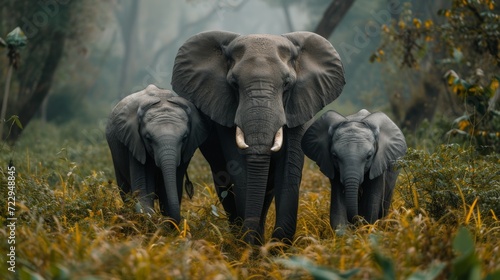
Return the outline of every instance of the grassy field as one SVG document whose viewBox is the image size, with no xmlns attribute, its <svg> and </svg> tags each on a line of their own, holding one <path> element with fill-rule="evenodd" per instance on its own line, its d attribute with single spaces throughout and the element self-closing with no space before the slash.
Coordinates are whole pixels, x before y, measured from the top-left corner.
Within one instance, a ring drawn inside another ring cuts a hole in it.
<svg viewBox="0 0 500 280">
<path fill-rule="evenodd" d="M 0 274 L 12 279 L 311 279 L 331 279 L 352 274 L 352 279 L 447 279 L 480 279 L 490 274 L 488 279 L 499 279 L 500 261 L 500 223 L 497 217 L 500 206 L 500 155 L 481 156 L 458 146 L 444 146 L 431 153 L 413 149 L 403 162 L 395 196 L 389 216 L 373 225 L 362 224 L 335 232 L 329 227 L 329 183 L 311 160 L 306 160 L 301 188 L 297 230 L 293 246 L 284 250 L 275 242 L 253 250 L 233 236 L 213 189 L 208 166 L 198 151 L 189 169 L 191 179 L 195 185 L 195 195 L 191 200 L 185 196 L 182 205 L 183 223 L 173 230 L 165 218 L 159 215 L 147 216 L 134 213 L 134 204 L 122 205 L 114 179 L 110 155 L 101 128 L 83 128 L 76 133 L 71 124 L 61 128 L 33 122 L 15 148 L 0 143 L 1 220 L 3 225 L 13 224 L 6 218 L 15 217 L 15 228 L 4 226 L 0 229 L 1 247 Z M 8 164 L 12 158 L 15 169 L 15 189 L 10 194 Z M 272 207 L 267 222 L 268 241 L 274 221 L 274 211 Z M 8 213 L 8 196 L 15 196 L 15 210 L 12 216 Z M 11 255 L 15 253 L 15 273 L 9 271 Z"/>
</svg>

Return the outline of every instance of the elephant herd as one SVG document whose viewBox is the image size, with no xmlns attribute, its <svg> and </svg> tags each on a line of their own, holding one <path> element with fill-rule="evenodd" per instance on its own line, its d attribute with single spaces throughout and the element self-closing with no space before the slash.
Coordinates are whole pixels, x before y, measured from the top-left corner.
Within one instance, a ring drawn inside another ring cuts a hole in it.
<svg viewBox="0 0 500 280">
<path fill-rule="evenodd" d="M 294 32 L 281 35 L 243 35 L 222 31 L 210 31 L 194 35 L 181 46 L 175 59 L 171 84 L 174 91 L 160 89 L 153 85 L 126 97 L 116 105 L 110 116 L 106 130 L 106 136 L 112 156 L 116 178 L 123 199 L 130 193 L 137 193 L 142 212 L 153 213 L 154 199 L 158 199 L 161 213 L 177 223 L 181 220 L 180 207 L 183 190 L 182 182 L 194 151 L 199 148 L 211 168 L 215 187 L 230 223 L 241 227 L 244 241 L 250 244 L 262 244 L 267 213 L 274 198 L 276 208 L 276 219 L 272 238 L 291 244 L 295 234 L 304 154 L 313 159 L 332 183 L 330 221 L 333 228 L 353 222 L 358 215 L 371 223 L 385 215 L 389 206 L 398 173 L 394 166 L 395 161 L 406 153 L 405 139 L 399 128 L 383 113 L 369 113 L 366 109 L 346 117 L 330 110 L 314 121 L 313 116 L 339 96 L 345 83 L 343 66 L 337 52 L 328 40 L 312 32 Z"/>
</svg>

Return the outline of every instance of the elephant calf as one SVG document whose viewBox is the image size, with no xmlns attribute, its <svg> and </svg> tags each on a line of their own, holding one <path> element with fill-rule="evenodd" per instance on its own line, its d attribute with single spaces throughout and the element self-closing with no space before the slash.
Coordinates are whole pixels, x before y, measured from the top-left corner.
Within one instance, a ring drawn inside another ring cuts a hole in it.
<svg viewBox="0 0 500 280">
<path fill-rule="evenodd" d="M 331 180 L 331 198 L 330 221 L 332 228 L 354 222 L 354 217 L 359 215 L 371 224 L 384 216 L 388 210 L 399 171 L 394 168 L 395 161 L 406 153 L 407 147 L 403 133 L 383 112 L 371 113 L 364 109 L 355 114 L 345 117 L 333 111 L 327 111 L 309 127 L 302 139 L 302 148 L 305 154 L 319 165 L 321 171 Z"/>
<path fill-rule="evenodd" d="M 106 137 L 112 156 L 117 183 L 121 190 L 121 198 L 126 199 L 124 194 L 138 192 L 141 211 L 153 213 L 154 198 L 158 197 L 162 214 L 168 216 L 175 222 L 180 222 L 180 202 L 182 194 L 182 180 L 192 156 L 197 148 L 207 137 L 208 131 L 193 104 L 171 91 L 160 89 L 153 85 L 149 85 L 146 89 L 132 94 L 126 97 L 115 106 L 110 116 L 106 129 Z"/>
</svg>

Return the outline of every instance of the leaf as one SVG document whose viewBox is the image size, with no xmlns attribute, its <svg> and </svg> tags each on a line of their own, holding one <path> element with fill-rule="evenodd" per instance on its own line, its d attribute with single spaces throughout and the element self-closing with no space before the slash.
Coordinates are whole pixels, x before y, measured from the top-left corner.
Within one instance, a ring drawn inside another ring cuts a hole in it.
<svg viewBox="0 0 500 280">
<path fill-rule="evenodd" d="M 327 280 L 331 279 L 333 280 L 340 279 L 338 280 L 344 279 L 348 279 L 350 278 L 359 272 L 359 269 L 352 269 L 348 271 L 344 272 L 340 272 L 326 267 L 319 266 L 315 264 L 306 258 L 302 257 L 292 257 L 289 259 L 277 259 L 276 261 L 286 266 L 291 267 L 303 269 L 309 272 L 314 279 L 319 280 Z"/>
<path fill-rule="evenodd" d="M 7 43 L 3 40 L 4 39 L 0 37 L 0 47 L 6 47 L 7 45 Z"/>
<path fill-rule="evenodd" d="M 385 256 L 381 253 L 380 252 L 378 248 L 378 236 L 373 234 L 371 235 L 370 236 L 370 242 L 373 249 L 372 257 L 377 265 L 381 268 L 383 276 L 381 279 L 391 280 L 395 280 L 396 278 L 394 264 L 391 259 Z"/>
<path fill-rule="evenodd" d="M 463 59 L 464 56 L 462 52 L 456 48 L 454 48 L 453 53 L 453 57 L 456 63 L 460 63 Z"/>
<path fill-rule="evenodd" d="M 484 279 L 485 280 L 496 280 L 500 279 L 500 271 L 497 271 L 493 272 L 487 275 Z"/>
<path fill-rule="evenodd" d="M 376 263 L 382 270 L 383 276 L 381 279 L 390 280 L 396 280 L 394 264 L 391 259 L 383 255 L 377 250 L 376 249 L 373 253 L 373 257 Z"/>
<path fill-rule="evenodd" d="M 20 27 L 17 27 L 9 33 L 6 37 L 6 41 L 7 45 L 9 45 L 15 48 L 22 48 L 26 46 L 27 42 L 27 38 L 24 33 L 21 29 Z"/>
<path fill-rule="evenodd" d="M 459 254 L 453 261 L 452 269 L 452 273 L 456 278 L 461 279 L 480 279 L 478 276 L 481 272 L 480 262 L 475 254 L 475 247 L 472 235 L 468 229 L 462 226 L 458 231 L 458 232 L 453 241 L 453 249 Z"/>
<path fill-rule="evenodd" d="M 225 191 L 221 192 L 221 196 L 220 194 L 221 198 L 223 198 L 223 199 L 227 197 L 228 193 L 228 191 Z"/>
<path fill-rule="evenodd" d="M 221 216 L 218 214 L 218 210 L 216 206 L 215 205 L 211 205 L 212 212 L 211 210 L 211 212 L 214 216 L 219 217 Z"/>
<path fill-rule="evenodd" d="M 453 249 L 459 253 L 460 255 L 464 255 L 472 253 L 474 250 L 474 244 L 473 240 L 472 235 L 469 230 L 464 227 L 461 227 L 453 241 Z"/>
<path fill-rule="evenodd" d="M 441 273 L 446 266 L 444 263 L 438 263 L 440 264 L 435 264 L 426 270 L 422 271 L 418 271 L 409 276 L 410 277 L 406 280 L 429 280 L 436 279 Z"/>
<path fill-rule="evenodd" d="M 16 124 L 16 126 L 20 128 L 21 129 L 23 129 L 23 127 L 20 121 L 18 116 L 17 115 L 13 115 L 6 121 L 9 122 L 11 121 Z"/>
</svg>

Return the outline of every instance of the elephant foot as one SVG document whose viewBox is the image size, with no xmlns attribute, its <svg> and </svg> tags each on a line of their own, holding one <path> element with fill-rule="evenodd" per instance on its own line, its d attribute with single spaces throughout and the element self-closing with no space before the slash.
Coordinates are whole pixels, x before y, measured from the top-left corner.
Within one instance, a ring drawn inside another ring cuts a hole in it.
<svg viewBox="0 0 500 280">
<path fill-rule="evenodd" d="M 260 229 L 259 224 L 260 222 L 258 218 L 248 218 L 243 221 L 242 231 L 243 237 L 243 241 L 250 245 L 254 245 L 261 246 L 263 245 L 263 237 L 264 233 L 262 229 Z"/>
</svg>

